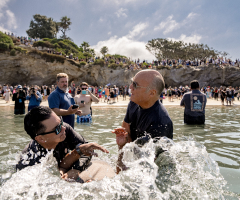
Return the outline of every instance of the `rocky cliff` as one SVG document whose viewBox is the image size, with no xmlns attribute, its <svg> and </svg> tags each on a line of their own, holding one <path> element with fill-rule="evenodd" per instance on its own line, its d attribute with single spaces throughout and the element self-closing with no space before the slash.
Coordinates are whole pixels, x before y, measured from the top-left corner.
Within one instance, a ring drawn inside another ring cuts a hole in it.
<svg viewBox="0 0 240 200">
<path fill-rule="evenodd" d="M 102 67 L 98 65 L 89 65 L 78 67 L 67 60 L 63 63 L 53 62 L 47 62 L 38 55 L 29 55 L 19 54 L 15 56 L 9 56 L 9 54 L 0 53 L 0 84 L 8 83 L 12 85 L 19 84 L 27 84 L 48 85 L 55 84 L 56 73 L 64 72 L 69 75 L 69 81 L 75 81 L 77 84 L 83 81 L 85 81 L 92 85 L 104 85 L 109 83 L 113 85 L 128 85 L 131 78 L 139 71 L 132 71 L 120 68 L 115 69 L 111 69 L 107 67 Z M 203 67 L 191 67 L 164 69 L 158 70 L 163 76 L 167 86 L 189 85 L 191 80 L 198 80 L 202 86 L 205 85 L 217 86 L 224 85 L 240 86 L 240 69 L 236 67 L 229 67 L 221 68 L 213 66 Z"/>
</svg>

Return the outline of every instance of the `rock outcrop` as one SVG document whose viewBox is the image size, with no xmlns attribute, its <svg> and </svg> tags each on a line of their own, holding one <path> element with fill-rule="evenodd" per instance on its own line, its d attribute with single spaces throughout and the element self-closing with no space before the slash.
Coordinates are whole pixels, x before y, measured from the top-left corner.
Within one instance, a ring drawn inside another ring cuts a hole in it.
<svg viewBox="0 0 240 200">
<path fill-rule="evenodd" d="M 130 79 L 138 72 L 137 70 L 133 71 L 121 68 L 113 69 L 106 67 L 102 67 L 98 65 L 88 65 L 79 67 L 66 60 L 63 64 L 56 62 L 51 63 L 41 59 L 39 55 L 29 55 L 19 54 L 15 56 L 9 56 L 8 54 L 0 53 L 0 84 L 8 83 L 12 85 L 19 84 L 27 84 L 48 85 L 55 84 L 56 74 L 62 72 L 69 74 L 69 81 L 75 81 L 77 84 L 83 81 L 85 81 L 92 85 L 104 85 L 109 83 L 113 85 L 130 85 Z M 226 67 L 222 68 L 213 66 L 206 66 L 204 67 L 189 67 L 165 69 L 165 68 L 158 71 L 163 75 L 166 85 L 170 86 L 189 85 L 191 80 L 198 80 L 202 86 L 207 85 L 216 86 L 225 85 L 240 86 L 240 69 L 236 67 Z"/>
</svg>

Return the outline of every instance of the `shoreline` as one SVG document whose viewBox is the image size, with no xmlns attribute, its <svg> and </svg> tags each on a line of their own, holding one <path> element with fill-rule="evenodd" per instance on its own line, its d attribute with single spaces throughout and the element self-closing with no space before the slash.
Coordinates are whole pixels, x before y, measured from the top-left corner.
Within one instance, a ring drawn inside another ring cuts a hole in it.
<svg viewBox="0 0 240 200">
<path fill-rule="evenodd" d="M 122 100 L 122 97 L 119 97 L 119 101 L 115 103 L 109 104 L 102 102 L 104 101 L 97 103 L 92 102 L 92 107 L 110 107 L 108 108 L 117 107 L 127 107 L 127 106 L 129 102 L 129 97 L 126 98 L 126 100 Z M 174 98 L 172 102 L 167 101 L 169 100 L 167 99 L 163 99 L 163 105 L 167 107 L 172 106 L 179 106 L 180 108 L 180 101 L 182 100 L 175 99 Z M 206 107 L 211 106 L 223 106 L 221 103 L 221 101 L 219 98 L 218 101 L 213 99 L 207 99 L 207 102 Z M 11 102 L 7 103 L 1 97 L 0 102 L 0 107 L 5 107 L 10 106 L 10 107 L 14 106 L 14 101 L 9 101 Z M 233 106 L 240 106 L 240 101 L 236 100 L 238 99 L 236 97 L 235 100 L 232 105 Z M 48 101 L 42 101 L 40 105 L 43 106 L 48 106 Z M 26 99 L 25 104 L 26 108 L 28 106 L 28 102 Z M 225 106 L 227 106 L 225 102 L 224 101 Z"/>
</svg>

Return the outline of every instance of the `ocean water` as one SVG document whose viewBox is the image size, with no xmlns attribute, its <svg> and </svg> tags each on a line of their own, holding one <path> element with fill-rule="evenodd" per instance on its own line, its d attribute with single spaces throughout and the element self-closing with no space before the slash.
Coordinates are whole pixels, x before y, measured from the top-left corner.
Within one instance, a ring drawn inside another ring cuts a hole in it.
<svg viewBox="0 0 240 200">
<path fill-rule="evenodd" d="M 67 182 L 61 179 L 58 171 L 56 167 L 56 161 L 50 152 L 46 158 L 42 160 L 41 164 L 26 168 L 16 173 L 15 166 L 21 151 L 30 140 L 27 134 L 24 132 L 23 123 L 24 116 L 13 116 L 13 107 L 1 107 L 0 118 L 0 199 L 239 199 L 240 197 L 240 121 L 240 107 L 208 107 L 206 110 L 206 124 L 198 126 L 191 126 L 183 124 L 183 107 L 166 107 L 174 123 L 174 140 L 163 138 L 155 144 L 151 141 L 140 148 L 132 142 L 123 148 L 124 155 L 123 160 L 128 169 L 111 179 L 105 178 L 100 181 L 87 183 L 83 184 Z M 89 142 L 96 142 L 109 150 L 109 154 L 98 152 L 99 156 L 96 160 L 103 160 L 107 162 L 115 169 L 118 153 L 118 149 L 115 140 L 115 135 L 110 131 L 121 125 L 127 108 L 93 108 L 93 124 L 76 124 L 75 130 L 86 138 Z M 167 150 L 155 159 L 155 152 L 160 148 Z"/>
</svg>

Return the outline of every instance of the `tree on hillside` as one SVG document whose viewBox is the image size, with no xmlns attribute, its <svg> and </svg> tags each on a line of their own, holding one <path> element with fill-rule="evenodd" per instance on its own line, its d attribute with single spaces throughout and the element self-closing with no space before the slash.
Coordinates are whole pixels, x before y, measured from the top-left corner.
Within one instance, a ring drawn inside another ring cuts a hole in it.
<svg viewBox="0 0 240 200">
<path fill-rule="evenodd" d="M 89 52 L 90 50 L 90 46 L 88 42 L 83 41 L 83 42 L 80 47 L 81 48 L 83 49 L 83 52 Z"/>
<path fill-rule="evenodd" d="M 107 46 L 103 46 L 100 51 L 101 53 L 101 55 L 102 53 L 105 58 L 105 55 L 108 51 L 108 47 Z"/>
<path fill-rule="evenodd" d="M 219 56 L 217 55 L 221 54 L 218 51 L 208 47 L 207 45 L 190 43 L 185 43 L 182 41 L 174 41 L 166 39 L 158 38 L 157 39 L 153 39 L 149 41 L 146 45 L 146 49 L 155 56 L 158 60 L 167 59 L 186 59 L 184 60 L 190 59 L 188 60 L 202 59 Z"/>
<path fill-rule="evenodd" d="M 33 38 L 37 37 L 38 38 L 52 38 L 56 37 L 56 35 L 58 31 L 58 23 L 56 22 L 51 18 L 49 18 L 45 16 L 38 14 L 37 14 L 32 17 L 35 19 L 31 20 L 30 25 L 28 30 L 26 31 L 29 36 Z"/>
<path fill-rule="evenodd" d="M 62 37 L 63 39 L 67 39 L 66 32 L 68 30 L 70 30 L 70 25 L 73 23 L 69 20 L 71 19 L 66 16 L 65 16 L 63 17 L 62 17 L 60 22 L 58 24 L 60 28 L 60 30 L 61 30 L 63 34 Z"/>
<path fill-rule="evenodd" d="M 93 56 L 91 57 L 95 57 L 96 54 L 94 49 L 90 49 L 90 52 L 89 53 Z"/>
</svg>

